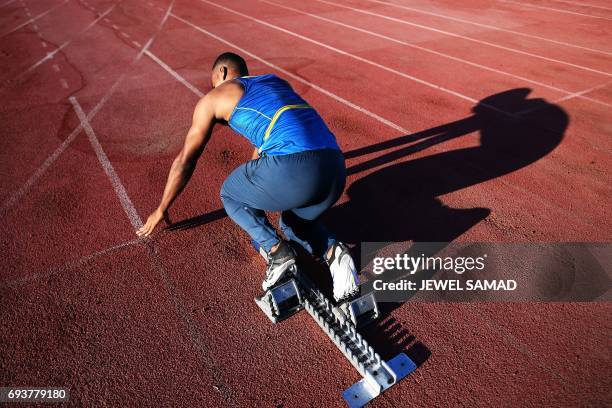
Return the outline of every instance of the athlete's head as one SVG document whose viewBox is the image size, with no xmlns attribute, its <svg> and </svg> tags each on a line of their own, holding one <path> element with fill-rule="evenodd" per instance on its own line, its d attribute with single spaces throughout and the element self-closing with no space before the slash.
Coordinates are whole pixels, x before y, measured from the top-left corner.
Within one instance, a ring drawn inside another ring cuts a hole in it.
<svg viewBox="0 0 612 408">
<path fill-rule="evenodd" d="M 237 54 L 229 52 L 225 52 L 218 56 L 215 61 L 212 68 L 211 81 L 212 87 L 214 88 L 226 81 L 242 76 L 248 76 L 248 69 L 245 60 Z"/>
</svg>

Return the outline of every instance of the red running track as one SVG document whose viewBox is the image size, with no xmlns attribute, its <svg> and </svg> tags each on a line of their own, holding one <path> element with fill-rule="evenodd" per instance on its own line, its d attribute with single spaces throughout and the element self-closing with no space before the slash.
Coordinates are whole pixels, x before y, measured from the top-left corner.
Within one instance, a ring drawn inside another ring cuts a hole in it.
<svg viewBox="0 0 612 408">
<path fill-rule="evenodd" d="M 160 231 L 149 243 L 136 239 L 134 229 L 157 204 L 171 160 L 179 149 L 197 98 L 209 88 L 208 68 L 216 55 L 229 49 L 244 54 L 254 74 L 273 72 L 286 78 L 326 119 L 346 153 L 350 176 L 347 191 L 325 219 L 346 241 L 489 241 L 520 242 L 610 241 L 612 61 L 610 26 L 612 7 L 605 1 L 528 0 L 506 1 L 311 0 L 307 1 L 125 0 L 17 0 L 0 3 L 1 154 L 2 272 L 0 283 L 0 385 L 70 385 L 72 405 L 295 406 L 343 406 L 340 394 L 359 377 L 305 313 L 273 327 L 254 305 L 265 266 L 242 232 L 221 211 L 218 189 L 228 173 L 249 157 L 249 145 L 226 129 L 217 129 L 189 186 L 170 213 L 181 228 Z M 610 402 L 610 302 L 527 304 L 406 304 L 392 310 L 367 335 L 388 357 L 403 349 L 421 364 L 415 373 L 375 401 L 374 406 L 602 406 Z M 490 145 L 503 136 L 513 139 L 493 158 Z M 88 119 L 80 120 L 75 111 L 82 108 Z M 517 114 L 525 120 L 510 126 Z"/>
</svg>

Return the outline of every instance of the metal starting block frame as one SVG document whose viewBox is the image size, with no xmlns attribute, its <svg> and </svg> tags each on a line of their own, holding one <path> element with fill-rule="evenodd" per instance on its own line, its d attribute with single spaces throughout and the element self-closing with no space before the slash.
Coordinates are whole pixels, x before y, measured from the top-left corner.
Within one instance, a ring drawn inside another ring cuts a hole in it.
<svg viewBox="0 0 612 408">
<path fill-rule="evenodd" d="M 416 365 L 406 354 L 401 353 L 387 361 L 383 361 L 380 356 L 356 330 L 379 318 L 379 311 L 373 292 L 334 307 L 327 297 L 305 276 L 296 272 L 294 277 L 268 290 L 262 296 L 254 298 L 257 304 L 273 323 L 286 319 L 304 308 L 363 377 L 344 392 L 343 397 L 350 408 L 362 407 L 416 369 Z"/>
<path fill-rule="evenodd" d="M 256 303 L 273 323 L 277 323 L 289 317 L 303 309 L 303 301 L 295 279 L 291 279 L 287 281 L 269 289 L 262 296 L 254 298 Z"/>
</svg>

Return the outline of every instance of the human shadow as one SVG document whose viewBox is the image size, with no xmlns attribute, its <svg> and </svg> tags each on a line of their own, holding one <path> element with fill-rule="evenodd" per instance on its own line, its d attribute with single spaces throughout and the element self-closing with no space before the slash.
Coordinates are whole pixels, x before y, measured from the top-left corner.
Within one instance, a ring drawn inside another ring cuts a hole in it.
<svg viewBox="0 0 612 408">
<path fill-rule="evenodd" d="M 530 88 L 516 88 L 484 98 L 472 109 L 473 115 L 457 121 L 420 132 L 347 152 L 344 156 L 349 160 L 367 154 L 395 148 L 372 159 L 347 167 L 348 175 L 359 173 L 396 161 L 444 142 L 478 132 L 479 137 L 477 146 L 448 149 L 428 155 L 385 167 L 353 182 L 346 191 L 350 201 L 333 208 L 325 214 L 323 221 L 343 241 L 356 244 L 362 242 L 429 242 L 451 242 L 487 217 L 493 209 L 480 207 L 466 208 L 450 208 L 439 199 L 443 195 L 465 189 L 523 168 L 545 156 L 561 143 L 570 118 L 561 108 L 542 99 L 529 99 Z M 361 254 L 365 263 L 374 254 Z"/>
<path fill-rule="evenodd" d="M 173 223 L 165 228 L 166 231 L 176 231 L 185 230 L 193 228 L 213 222 L 223 218 L 227 216 L 227 215 L 224 209 L 219 209 L 206 213 L 187 219 Z"/>
<path fill-rule="evenodd" d="M 445 205 L 439 198 L 443 195 L 465 189 L 524 168 L 550 153 L 562 140 L 570 118 L 561 108 L 542 99 L 528 99 L 531 89 L 519 88 L 499 93 L 483 99 L 472 109 L 473 115 L 457 121 L 423 131 L 346 152 L 347 161 L 369 154 L 383 152 L 374 158 L 347 167 L 347 174 L 352 175 L 394 162 L 445 142 L 479 132 L 478 144 L 474 146 L 446 149 L 440 145 L 435 153 L 391 165 L 375 171 L 353 182 L 347 189 L 348 201 L 333 208 L 325 214 L 323 221 L 342 241 L 357 244 L 355 258 L 362 261 L 363 268 L 386 242 L 414 242 L 406 252 L 416 257 L 425 249 L 435 252 L 456 239 L 487 217 L 494 209 L 481 207 L 465 208 L 453 208 Z M 376 348 L 382 351 L 386 360 L 403 351 L 419 366 L 429 358 L 431 351 L 402 325 L 398 323 L 390 313 L 403 303 L 379 303 L 381 319 L 361 331 L 365 338 Z M 331 292 L 331 280 L 326 273 L 319 273 L 317 283 Z M 380 244 L 369 245 L 370 253 L 360 254 L 360 242 L 376 242 Z M 397 279 L 402 272 L 392 271 L 385 275 L 386 281 Z M 362 286 L 362 293 L 372 291 L 371 280 Z M 416 279 L 430 278 L 433 272 L 423 271 Z M 421 243 L 440 243 L 435 245 Z"/>
</svg>

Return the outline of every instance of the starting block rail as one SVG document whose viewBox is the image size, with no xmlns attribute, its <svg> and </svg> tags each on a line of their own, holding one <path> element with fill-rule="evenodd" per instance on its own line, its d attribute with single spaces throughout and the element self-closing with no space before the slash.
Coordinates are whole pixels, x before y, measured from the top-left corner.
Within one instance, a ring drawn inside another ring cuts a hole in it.
<svg viewBox="0 0 612 408">
<path fill-rule="evenodd" d="M 368 294 L 335 307 L 324 294 L 303 274 L 295 273 L 294 277 L 268 290 L 260 297 L 255 298 L 256 302 L 273 323 L 286 319 L 304 308 L 362 376 L 363 378 L 345 391 L 343 397 L 350 408 L 362 407 L 416 369 L 416 365 L 406 354 L 402 353 L 385 362 L 378 353 L 367 342 L 357 329 L 378 318 L 379 313 L 373 293 Z"/>
</svg>

